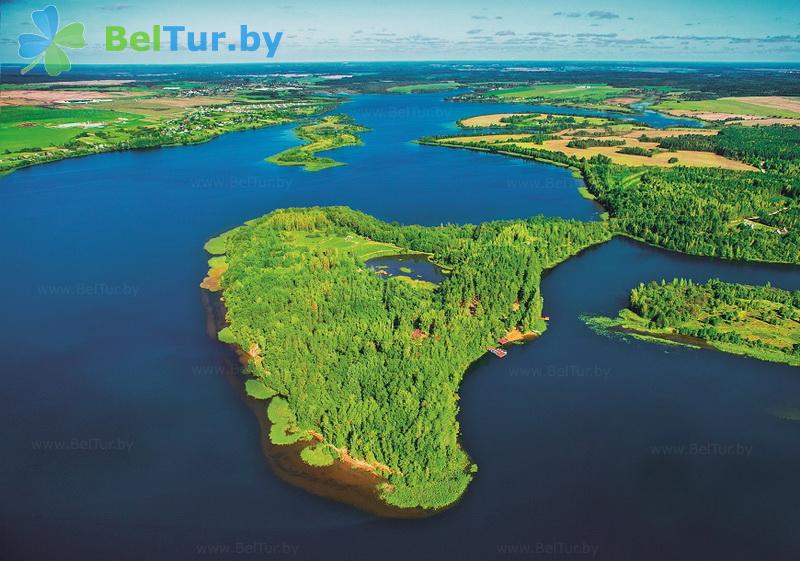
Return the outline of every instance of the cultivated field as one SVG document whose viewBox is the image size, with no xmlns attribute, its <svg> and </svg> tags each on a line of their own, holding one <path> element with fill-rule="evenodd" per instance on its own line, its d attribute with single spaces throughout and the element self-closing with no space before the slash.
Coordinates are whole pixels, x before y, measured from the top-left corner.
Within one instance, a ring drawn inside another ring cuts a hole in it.
<svg viewBox="0 0 800 561">
<path fill-rule="evenodd" d="M 23 105 L 34 106 L 73 103 L 81 101 L 94 102 L 98 100 L 110 100 L 138 95 L 141 93 L 126 91 L 69 90 L 68 90 L 14 89 L 16 90 L 0 90 L 0 107 L 19 106 Z"/>
<path fill-rule="evenodd" d="M 526 86 L 489 92 L 487 95 L 503 98 L 524 99 L 563 100 L 586 101 L 603 101 L 613 98 L 619 98 L 629 91 L 628 89 L 612 87 L 604 84 L 542 84 L 530 87 Z"/>
<path fill-rule="evenodd" d="M 676 100 L 661 102 L 652 108 L 673 115 L 693 117 L 709 121 L 739 120 L 748 121 L 758 121 L 758 124 L 777 124 L 773 122 L 766 122 L 766 119 L 782 119 L 781 124 L 800 124 L 800 99 L 780 96 L 754 96 L 750 97 L 732 97 L 709 100 L 689 101 Z"/>
<path fill-rule="evenodd" d="M 0 113 L 0 144 L 6 152 L 14 152 L 30 149 L 37 149 L 60 145 L 68 142 L 87 130 L 94 129 L 102 129 L 110 126 L 116 128 L 128 128 L 141 124 L 143 120 L 142 115 L 94 108 L 67 108 L 59 109 L 48 107 L 19 106 L 4 108 Z"/>
<path fill-rule="evenodd" d="M 481 115 L 464 119 L 459 122 L 460 126 L 467 128 L 506 127 L 511 125 L 507 122 L 502 120 L 514 117 L 525 118 L 518 126 L 535 126 L 542 122 L 547 121 L 549 114 L 537 113 L 528 114 L 524 113 L 499 113 L 497 114 Z M 601 126 L 612 122 L 608 119 L 595 117 L 571 116 L 575 121 L 574 126 Z"/>
<path fill-rule="evenodd" d="M 454 82 L 442 82 L 444 83 L 415 84 L 403 86 L 394 86 L 387 89 L 387 92 L 394 93 L 414 93 L 421 92 L 419 93 L 451 90 L 461 86 L 461 84 Z"/>
<path fill-rule="evenodd" d="M 605 141 L 624 141 L 624 146 L 596 146 L 585 148 L 579 148 L 566 146 L 571 141 L 581 137 L 574 137 L 567 135 L 538 143 L 526 141 L 532 137 L 527 134 L 494 134 L 452 137 L 439 139 L 440 142 L 453 143 L 485 142 L 498 145 L 507 144 L 524 148 L 543 149 L 562 153 L 580 158 L 590 158 L 595 155 L 600 154 L 610 157 L 614 163 L 632 166 L 646 166 L 669 167 L 680 165 L 695 167 L 713 167 L 749 171 L 756 170 L 751 166 L 710 152 L 690 151 L 658 151 L 651 156 L 647 156 L 619 153 L 620 149 L 626 147 L 653 150 L 657 148 L 657 142 L 642 142 L 637 138 L 644 133 L 654 137 L 661 136 L 663 131 L 658 131 L 651 129 L 639 129 L 622 135 L 612 135 L 599 137 Z M 669 131 L 670 135 L 694 133 L 695 129 Z M 716 134 L 716 131 L 705 131 L 701 134 Z M 670 162 L 672 158 L 677 158 L 677 162 Z"/>
</svg>

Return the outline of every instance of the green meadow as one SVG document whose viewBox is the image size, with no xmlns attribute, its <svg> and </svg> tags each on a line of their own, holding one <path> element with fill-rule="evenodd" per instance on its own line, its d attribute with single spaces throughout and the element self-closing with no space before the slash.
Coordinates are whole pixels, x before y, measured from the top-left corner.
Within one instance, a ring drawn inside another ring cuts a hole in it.
<svg viewBox="0 0 800 561">
<path fill-rule="evenodd" d="M 336 235 L 328 235 L 317 232 L 302 230 L 286 231 L 284 235 L 286 243 L 300 250 L 333 250 L 344 253 L 350 253 L 359 260 L 364 261 L 378 257 L 397 255 L 410 252 L 394 244 L 374 241 L 354 234 L 349 234 L 344 236 Z"/>
<path fill-rule="evenodd" d="M 416 84 L 401 86 L 394 86 L 387 89 L 387 92 L 394 93 L 405 93 L 430 92 L 451 90 L 461 86 L 461 84 L 454 82 L 445 82 L 443 83 Z"/>
<path fill-rule="evenodd" d="M 0 144 L 7 152 L 20 152 L 29 149 L 38 149 L 63 145 L 77 137 L 87 130 L 107 132 L 116 128 L 127 128 L 140 123 L 143 119 L 142 115 L 92 108 L 62 109 L 58 108 L 22 106 L 4 108 L 0 113 Z M 79 123 L 103 124 L 103 127 L 85 128 L 76 125 Z M 74 122 L 76 126 L 63 127 Z"/>
<path fill-rule="evenodd" d="M 526 86 L 490 92 L 486 95 L 503 98 L 524 99 L 563 100 L 586 101 L 603 101 L 607 99 L 623 95 L 629 91 L 628 89 L 614 87 L 602 84 L 542 84 L 534 86 Z"/>
</svg>

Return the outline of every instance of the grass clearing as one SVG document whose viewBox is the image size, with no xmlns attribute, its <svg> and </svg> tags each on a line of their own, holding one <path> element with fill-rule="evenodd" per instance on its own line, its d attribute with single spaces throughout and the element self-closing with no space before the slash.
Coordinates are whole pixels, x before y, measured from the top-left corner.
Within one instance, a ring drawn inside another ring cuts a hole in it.
<svg viewBox="0 0 800 561">
<path fill-rule="evenodd" d="M 245 386 L 246 393 L 251 397 L 264 400 L 274 397 L 277 393 L 276 391 L 266 386 L 261 380 L 253 378 L 246 381 Z"/>
<path fill-rule="evenodd" d="M 285 238 L 290 244 L 299 248 L 333 250 L 352 253 L 358 260 L 365 261 L 373 258 L 403 254 L 408 254 L 409 252 L 393 244 L 374 241 L 354 234 L 343 236 L 330 236 L 307 231 L 288 231 L 284 233 Z"/>
<path fill-rule="evenodd" d="M 295 415 L 291 410 L 286 400 L 280 397 L 274 397 L 270 400 L 267 410 L 267 416 L 272 425 L 270 429 L 270 439 L 273 444 L 280 445 L 291 444 L 303 440 L 310 440 L 311 436 L 297 427 Z"/>
</svg>

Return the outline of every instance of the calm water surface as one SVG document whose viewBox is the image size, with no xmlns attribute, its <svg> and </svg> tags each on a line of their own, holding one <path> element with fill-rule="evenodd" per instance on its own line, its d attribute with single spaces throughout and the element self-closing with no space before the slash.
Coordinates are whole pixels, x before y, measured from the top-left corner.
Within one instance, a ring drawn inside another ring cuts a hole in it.
<svg viewBox="0 0 800 561">
<path fill-rule="evenodd" d="M 428 257 L 424 255 L 399 255 L 374 258 L 367 261 L 366 265 L 381 275 L 381 271 L 390 276 L 405 276 L 438 284 L 442 282 L 445 277 L 440 267 L 430 261 Z"/>
<path fill-rule="evenodd" d="M 673 348 L 598 336 L 577 319 L 580 314 L 612 314 L 625 304 L 627 291 L 639 281 L 677 276 L 800 287 L 797 268 L 732 263 L 682 256 L 619 239 L 584 252 L 546 275 L 542 284 L 551 328 L 535 343 L 513 348 L 505 360 L 488 357 L 475 364 L 463 384 L 460 418 L 464 444 L 481 469 L 461 503 L 431 520 L 381 520 L 293 488 L 274 477 L 260 453 L 257 422 L 225 380 L 220 365 L 229 350 L 208 341 L 199 283 L 206 270 L 203 243 L 210 237 L 277 207 L 345 204 L 388 220 L 427 225 L 544 215 L 596 220 L 599 210 L 576 194 L 577 181 L 564 169 L 494 155 L 419 146 L 410 141 L 423 135 L 448 133 L 458 117 L 530 108 L 447 103 L 439 95 L 361 96 L 342 108 L 373 131 L 364 135 L 366 146 L 339 150 L 334 156 L 350 165 L 317 173 L 271 166 L 263 158 L 297 143 L 290 126 L 231 134 L 200 146 L 98 156 L 35 167 L 0 179 L 0 231 L 4 244 L 2 359 L 0 501 L 3 559 L 116 560 L 278 558 L 315 559 L 497 559 L 542 557 L 544 548 L 555 548 L 549 559 L 668 560 L 798 560 L 800 424 L 773 416 L 774 408 L 800 408 L 800 377 L 797 369 L 709 351 Z M 663 445 L 695 450 L 702 444 L 717 445 L 713 454 L 664 452 Z M 742 452 L 722 455 L 720 445 Z"/>
</svg>

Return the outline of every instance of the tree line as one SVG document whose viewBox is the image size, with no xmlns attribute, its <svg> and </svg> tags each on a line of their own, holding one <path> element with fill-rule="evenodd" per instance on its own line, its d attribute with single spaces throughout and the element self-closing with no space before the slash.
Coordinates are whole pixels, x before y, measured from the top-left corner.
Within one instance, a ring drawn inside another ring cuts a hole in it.
<svg viewBox="0 0 800 561">
<path fill-rule="evenodd" d="M 260 359 L 251 361 L 250 372 L 288 403 L 296 431 L 318 431 L 333 446 L 347 449 L 354 458 L 387 465 L 393 490 L 384 499 L 400 507 L 440 507 L 454 501 L 463 491 L 476 469 L 458 442 L 458 387 L 467 368 L 512 327 L 544 330 L 539 282 L 543 271 L 588 246 L 610 239 L 606 224 L 541 218 L 434 227 L 408 226 L 386 223 L 346 207 L 278 210 L 222 236 L 228 269 L 221 280 L 228 321 L 225 340 L 254 351 Z M 294 232 L 307 232 L 311 240 L 359 236 L 413 250 L 432 253 L 436 261 L 452 271 L 439 286 L 425 288 L 400 277 L 384 279 L 373 273 L 352 252 L 293 242 Z"/>
</svg>

